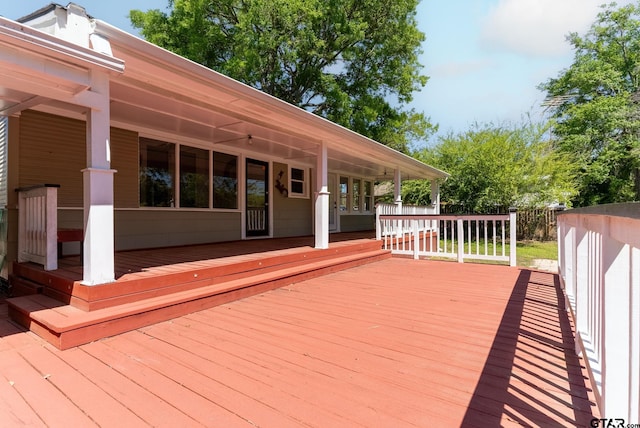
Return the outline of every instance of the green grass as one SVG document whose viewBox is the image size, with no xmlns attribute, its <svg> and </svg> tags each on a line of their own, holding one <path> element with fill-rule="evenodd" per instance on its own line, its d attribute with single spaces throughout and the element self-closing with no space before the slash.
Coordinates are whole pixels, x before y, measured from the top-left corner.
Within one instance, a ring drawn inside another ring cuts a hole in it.
<svg viewBox="0 0 640 428">
<path fill-rule="evenodd" d="M 557 256 L 558 246 L 557 241 L 548 241 L 544 242 L 534 241 L 519 241 L 517 244 L 517 265 L 523 267 L 532 267 L 534 259 L 546 259 L 557 260 Z M 488 253 L 493 255 L 493 242 L 488 242 Z M 496 247 L 496 254 L 502 255 L 502 247 L 499 242 Z M 480 241 L 480 252 L 484 254 L 484 242 Z M 505 248 L 505 254 L 509 256 L 509 243 Z M 488 263 L 495 264 L 496 262 L 491 262 L 476 260 L 477 263 Z M 476 247 L 476 243 L 472 241 L 472 250 L 475 251 Z M 452 252 L 450 240 L 448 243 L 448 250 Z M 470 261 L 473 256 L 467 256 Z M 441 239 L 441 249 L 443 246 L 443 242 Z M 509 264 L 507 263 L 497 262 L 499 264 Z M 455 247 L 453 251 L 455 252 Z"/>
<path fill-rule="evenodd" d="M 546 259 L 557 260 L 558 254 L 558 243 L 555 241 L 547 241 L 543 242 L 533 241 L 521 241 L 517 243 L 517 265 L 526 267 L 533 266 L 533 259 Z"/>
</svg>

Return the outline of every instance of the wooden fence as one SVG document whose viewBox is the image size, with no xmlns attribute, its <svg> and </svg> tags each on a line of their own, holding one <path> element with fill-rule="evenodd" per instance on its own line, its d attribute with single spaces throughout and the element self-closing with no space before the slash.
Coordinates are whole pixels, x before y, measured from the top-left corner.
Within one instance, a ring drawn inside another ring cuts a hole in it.
<svg viewBox="0 0 640 428">
<path fill-rule="evenodd" d="M 548 241 L 557 239 L 557 231 L 556 214 L 563 210 L 556 208 L 519 208 L 517 219 L 517 240 L 524 240 Z M 440 209 L 440 214 L 469 215 L 478 214 L 480 213 L 470 212 L 462 205 L 442 203 Z M 484 212 L 481 214 L 508 214 L 509 211 L 507 207 L 497 206 L 489 212 Z"/>
<path fill-rule="evenodd" d="M 526 209 L 518 211 L 517 224 L 517 240 L 525 240 L 548 241 L 557 239 L 557 227 L 556 214 L 561 211 L 551 208 L 544 208 L 540 209 Z"/>
</svg>

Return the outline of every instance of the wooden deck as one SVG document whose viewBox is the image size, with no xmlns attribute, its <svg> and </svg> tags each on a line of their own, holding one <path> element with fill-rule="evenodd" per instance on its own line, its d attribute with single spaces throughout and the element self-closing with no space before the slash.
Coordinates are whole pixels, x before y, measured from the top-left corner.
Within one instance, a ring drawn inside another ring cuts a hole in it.
<svg viewBox="0 0 640 428">
<path fill-rule="evenodd" d="M 313 242 L 312 238 L 291 238 L 270 240 L 244 241 L 116 253 L 116 281 L 105 284 L 90 286 L 81 283 L 82 267 L 79 260 L 66 260 L 56 271 L 44 271 L 42 267 L 31 263 L 15 263 L 10 278 L 11 288 L 27 292 L 24 296 L 8 299 L 10 317 L 61 349 L 65 349 L 239 299 L 311 278 L 391 257 L 391 252 L 381 249 L 381 242 L 373 239 L 356 239 L 360 234 L 341 234 L 325 249 L 316 249 L 303 243 Z"/>
<path fill-rule="evenodd" d="M 597 411 L 581 360 L 575 356 L 571 322 L 567 317 L 557 279 L 553 274 L 507 267 L 392 258 L 294 284 L 64 351 L 59 350 L 4 318 L 0 323 L 0 417 L 3 427 L 40 426 L 115 426 L 119 428 L 144 426 L 269 427 L 401 427 L 586 426 Z"/>
</svg>

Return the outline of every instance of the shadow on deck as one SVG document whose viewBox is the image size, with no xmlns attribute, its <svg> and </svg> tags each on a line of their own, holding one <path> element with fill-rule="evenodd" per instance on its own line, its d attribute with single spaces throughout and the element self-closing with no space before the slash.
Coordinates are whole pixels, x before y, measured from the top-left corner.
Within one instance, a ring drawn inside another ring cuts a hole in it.
<svg viewBox="0 0 640 428">
<path fill-rule="evenodd" d="M 515 284 L 494 339 L 487 359 L 463 420 L 462 426 L 499 426 L 506 420 L 522 426 L 589 426 L 595 411 L 595 398 L 586 375 L 586 369 L 575 351 L 574 330 L 565 306 L 565 300 L 556 275 L 527 270 L 522 270 Z M 573 413 L 567 413 L 565 409 L 571 409 Z"/>
</svg>

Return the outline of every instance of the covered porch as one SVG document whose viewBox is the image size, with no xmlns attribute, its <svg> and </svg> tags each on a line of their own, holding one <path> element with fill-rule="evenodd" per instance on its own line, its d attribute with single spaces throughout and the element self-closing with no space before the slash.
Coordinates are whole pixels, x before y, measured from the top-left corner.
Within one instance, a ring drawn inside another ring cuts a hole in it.
<svg viewBox="0 0 640 428">
<path fill-rule="evenodd" d="M 59 184 L 58 202 L 51 203 L 60 227 L 77 230 L 83 240 L 83 284 L 100 285 L 116 280 L 114 253 L 118 250 L 199 244 L 232 240 L 313 235 L 315 248 L 327 249 L 330 232 L 374 229 L 373 183 L 381 180 L 395 182 L 395 200 L 399 201 L 401 180 L 420 179 L 431 181 L 435 189 L 447 174 L 363 136 L 151 44 L 88 15 L 85 9 L 72 3 L 65 7 L 52 4 L 16 22 L 0 17 L 0 72 L 7 77 L 0 82 L 0 123 L 8 129 L 0 143 L 0 154 L 8 155 L 7 182 L 0 182 L 0 209 L 7 209 L 7 260 L 43 260 L 43 248 L 47 248 L 45 266 L 55 270 L 55 226 L 47 223 L 47 244 L 42 244 L 43 226 L 34 227 L 30 220 L 56 217 L 24 214 L 14 190 L 41 184 Z M 19 244 L 25 233 L 41 238 L 33 255 Z M 18 229 L 18 217 L 24 218 L 31 229 Z"/>
</svg>

